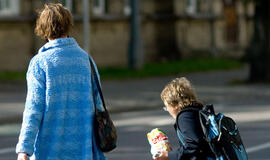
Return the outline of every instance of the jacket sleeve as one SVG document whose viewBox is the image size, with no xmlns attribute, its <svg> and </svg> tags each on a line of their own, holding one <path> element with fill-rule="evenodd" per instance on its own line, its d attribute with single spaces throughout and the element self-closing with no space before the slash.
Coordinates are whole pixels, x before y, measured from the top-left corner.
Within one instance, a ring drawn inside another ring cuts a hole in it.
<svg viewBox="0 0 270 160">
<path fill-rule="evenodd" d="M 168 152 L 168 159 L 171 160 L 180 160 L 183 154 L 183 149 L 185 149 L 181 146 L 179 149 L 171 151 L 172 152 Z"/>
<path fill-rule="evenodd" d="M 16 153 L 22 152 L 27 153 L 30 157 L 33 153 L 34 149 L 34 145 L 39 127 L 41 123 L 43 116 L 45 105 L 45 75 L 44 71 L 40 68 L 38 63 L 37 63 L 36 59 L 33 58 L 30 63 L 27 73 L 27 94 L 24 112 L 23 113 L 23 120 L 18 143 L 16 147 Z"/>
<path fill-rule="evenodd" d="M 169 153 L 169 160 L 191 159 L 193 159 L 190 157 L 196 157 L 196 155 L 198 155 L 200 151 L 200 146 L 199 148 L 200 142 L 200 137 L 201 137 L 200 133 L 201 133 L 200 129 L 200 125 L 198 117 L 196 114 L 196 112 L 183 112 L 177 119 L 178 123 L 177 123 L 184 137 L 185 145 L 186 146 L 181 145 L 181 147 L 177 150 L 170 152 Z"/>
</svg>

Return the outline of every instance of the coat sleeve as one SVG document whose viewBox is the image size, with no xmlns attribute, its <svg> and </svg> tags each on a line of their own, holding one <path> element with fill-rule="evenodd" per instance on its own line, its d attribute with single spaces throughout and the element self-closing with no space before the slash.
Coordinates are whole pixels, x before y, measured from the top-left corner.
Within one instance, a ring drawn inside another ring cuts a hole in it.
<svg viewBox="0 0 270 160">
<path fill-rule="evenodd" d="M 38 63 L 34 57 L 31 61 L 27 72 L 27 94 L 24 112 L 23 113 L 23 120 L 18 142 L 16 148 L 16 153 L 22 152 L 27 153 L 30 157 L 33 153 L 34 149 L 34 145 L 39 128 L 43 117 L 45 105 L 45 86 L 46 88 L 45 81 L 45 75 L 44 71 L 40 68 Z"/>
<path fill-rule="evenodd" d="M 200 136 L 201 131 L 200 130 L 199 121 L 198 117 L 195 112 L 183 112 L 177 119 L 178 123 L 178 127 L 180 128 L 183 135 L 184 136 L 185 146 L 181 145 L 181 147 L 177 150 L 170 152 L 169 153 L 169 160 L 192 159 L 193 157 L 196 159 L 195 157 L 199 154 L 200 150 L 200 140 L 201 134 Z"/>
</svg>

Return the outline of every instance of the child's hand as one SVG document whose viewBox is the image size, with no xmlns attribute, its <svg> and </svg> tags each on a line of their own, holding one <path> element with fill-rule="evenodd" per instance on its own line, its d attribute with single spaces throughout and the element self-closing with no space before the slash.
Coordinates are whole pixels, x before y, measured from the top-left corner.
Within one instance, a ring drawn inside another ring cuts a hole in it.
<svg viewBox="0 0 270 160">
<path fill-rule="evenodd" d="M 158 157 L 154 157 L 154 160 L 168 160 L 168 152 L 164 151 L 161 151 L 159 156 Z"/>
<path fill-rule="evenodd" d="M 28 160 L 28 157 L 26 153 L 19 153 L 18 156 L 17 160 Z"/>
</svg>

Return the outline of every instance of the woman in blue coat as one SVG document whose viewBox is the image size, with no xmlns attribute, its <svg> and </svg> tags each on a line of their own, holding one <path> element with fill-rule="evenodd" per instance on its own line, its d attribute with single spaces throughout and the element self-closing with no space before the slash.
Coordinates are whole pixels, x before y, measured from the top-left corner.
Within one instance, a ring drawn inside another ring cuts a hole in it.
<svg viewBox="0 0 270 160">
<path fill-rule="evenodd" d="M 207 142 L 203 139 L 203 133 L 202 129 L 200 125 L 199 114 L 198 110 L 202 109 L 203 105 L 198 101 L 189 81 L 184 77 L 180 78 L 177 78 L 172 81 L 167 85 L 166 85 L 161 94 L 161 98 L 165 105 L 164 109 L 169 112 L 169 113 L 176 121 L 174 125 L 176 132 L 180 145 L 179 149 L 168 152 L 165 151 L 161 152 L 159 157 L 153 158 L 156 160 L 205 160 L 209 157 L 214 157 Z"/>
<path fill-rule="evenodd" d="M 27 96 L 23 116 L 23 120 L 18 142 L 16 148 L 18 155 L 18 160 L 26 160 L 29 156 L 31 160 L 104 160 L 106 159 L 95 142 L 93 124 L 94 108 L 93 99 L 95 98 L 97 103 L 97 107 L 101 107 L 101 100 L 99 95 L 93 97 L 92 88 L 96 89 L 96 84 L 91 85 L 91 70 L 89 60 L 89 56 L 85 51 L 80 48 L 75 39 L 68 37 L 72 26 L 72 16 L 70 12 L 60 4 L 47 4 L 39 14 L 37 21 L 35 30 L 38 36 L 49 41 L 39 50 L 37 55 L 32 58 L 27 73 Z"/>
</svg>

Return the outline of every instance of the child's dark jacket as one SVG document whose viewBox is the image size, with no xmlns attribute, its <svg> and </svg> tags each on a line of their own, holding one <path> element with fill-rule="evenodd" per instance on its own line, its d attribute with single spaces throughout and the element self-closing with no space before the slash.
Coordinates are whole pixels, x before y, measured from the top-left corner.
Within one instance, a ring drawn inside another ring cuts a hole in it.
<svg viewBox="0 0 270 160">
<path fill-rule="evenodd" d="M 207 158 L 211 153 L 210 149 L 207 142 L 205 141 L 203 137 L 203 133 L 200 125 L 199 114 L 199 110 L 203 106 L 196 106 L 196 108 L 200 108 L 196 110 L 186 110 L 182 112 L 181 112 L 177 115 L 176 122 L 174 126 L 176 130 L 180 129 L 183 136 L 183 140 L 185 144 L 185 147 L 181 142 L 181 140 L 178 134 L 178 139 L 180 144 L 180 148 L 177 150 L 172 151 L 168 153 L 169 159 L 170 160 L 202 160 Z M 188 107 L 194 108 L 195 106 L 190 106 Z"/>
</svg>

